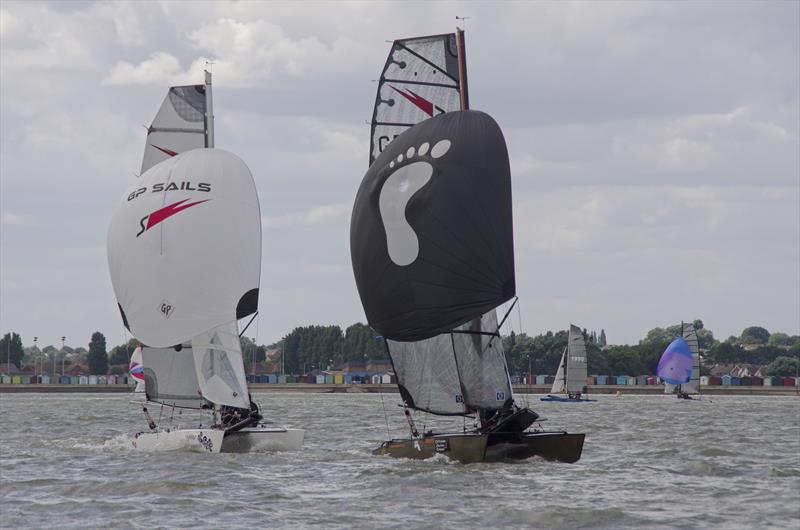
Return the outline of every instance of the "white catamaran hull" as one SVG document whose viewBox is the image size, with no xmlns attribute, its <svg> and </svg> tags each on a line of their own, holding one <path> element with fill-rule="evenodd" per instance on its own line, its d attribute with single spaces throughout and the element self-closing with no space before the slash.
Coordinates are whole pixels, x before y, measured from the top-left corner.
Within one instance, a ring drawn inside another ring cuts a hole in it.
<svg viewBox="0 0 800 530">
<path fill-rule="evenodd" d="M 304 429 L 289 429 L 259 426 L 247 428 L 232 432 L 228 432 L 217 429 L 184 429 L 168 431 L 150 432 L 141 432 L 131 441 L 134 448 L 145 451 L 179 451 L 179 450 L 216 453 L 225 452 L 238 453 L 276 451 L 295 451 L 301 448 L 304 436 Z"/>
</svg>

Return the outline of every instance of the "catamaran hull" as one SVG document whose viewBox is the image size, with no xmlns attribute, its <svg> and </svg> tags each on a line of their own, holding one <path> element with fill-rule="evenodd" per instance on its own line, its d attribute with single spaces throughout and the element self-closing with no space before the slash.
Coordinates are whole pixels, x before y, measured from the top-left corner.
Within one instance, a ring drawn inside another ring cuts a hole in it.
<svg viewBox="0 0 800 530">
<path fill-rule="evenodd" d="M 385 442 L 372 453 L 376 455 L 386 455 L 397 458 L 427 459 L 439 454 L 462 463 L 474 463 L 483 461 L 488 440 L 488 435 L 470 434 L 444 434 L 428 436 L 417 439 L 396 439 Z"/>
<path fill-rule="evenodd" d="M 534 433 L 508 434 L 504 433 L 490 434 L 484 461 L 488 462 L 525 459 L 536 456 L 552 461 L 571 463 L 577 462 L 581 458 L 585 434 L 571 434 L 564 432 L 540 432 Z"/>
<path fill-rule="evenodd" d="M 540 398 L 540 401 L 551 402 L 572 402 L 570 403 L 579 402 L 596 402 L 597 400 L 590 399 L 586 398 L 575 399 L 567 397 L 559 396 L 547 395 L 549 396 Z"/>
<path fill-rule="evenodd" d="M 218 453 L 238 453 L 276 451 L 292 451 L 301 449 L 305 431 L 300 429 L 265 428 L 256 427 L 243 429 L 233 432 L 228 432 L 217 429 L 189 429 L 155 432 L 145 432 L 137 434 L 131 443 L 135 449 L 146 451 L 188 451 Z"/>
<path fill-rule="evenodd" d="M 418 439 L 397 439 L 385 442 L 372 454 L 402 458 L 425 459 L 441 454 L 462 463 L 491 462 L 524 459 L 536 456 L 549 460 L 573 463 L 580 459 L 585 435 L 560 432 L 514 433 L 437 435 L 429 436 Z"/>
</svg>

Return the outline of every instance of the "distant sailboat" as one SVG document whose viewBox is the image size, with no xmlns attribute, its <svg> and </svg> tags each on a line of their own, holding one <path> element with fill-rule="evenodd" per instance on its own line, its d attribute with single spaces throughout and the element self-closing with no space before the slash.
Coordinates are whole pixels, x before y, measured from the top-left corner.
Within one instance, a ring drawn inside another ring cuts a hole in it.
<svg viewBox="0 0 800 530">
<path fill-rule="evenodd" d="M 587 392 L 587 356 L 583 334 L 580 328 L 571 324 L 568 336 L 568 340 L 559 365 L 551 390 L 551 394 L 540 401 L 577 402 L 594 402 L 585 396 Z"/>
<path fill-rule="evenodd" d="M 388 440 L 373 453 L 397 457 L 428 458 L 440 453 L 462 462 L 520 459 L 538 455 L 547 459 L 574 462 L 581 457 L 584 435 L 527 429 L 539 418 L 534 411 L 516 406 L 505 360 L 496 308 L 515 298 L 510 168 L 505 142 L 498 124 L 488 114 L 468 110 L 463 32 L 394 41 L 380 79 L 373 117 L 370 166 L 360 186 L 351 218 L 351 255 L 357 287 L 370 325 L 382 337 L 393 364 L 412 437 Z M 474 416 L 481 425 L 473 430 L 451 433 L 417 432 L 411 410 L 446 416 Z"/>
<path fill-rule="evenodd" d="M 206 72 L 206 84 L 171 88 L 148 133 L 141 176 L 124 196 L 113 216 L 107 242 L 110 273 L 123 323 L 143 345 L 141 362 L 147 402 L 171 407 L 207 410 L 213 415 L 211 425 L 194 429 L 160 428 L 143 407 L 151 431 L 138 434 L 132 443 L 137 448 L 155 450 L 185 449 L 214 452 L 299 449 L 305 431 L 267 426 L 247 390 L 237 321 L 257 313 L 261 263 L 261 215 L 253 177 L 244 162 L 232 153 L 214 148 L 210 74 Z"/>
<path fill-rule="evenodd" d="M 681 336 L 672 341 L 666 348 L 659 361 L 656 374 L 665 382 L 665 393 L 670 394 L 674 393 L 678 398 L 691 399 L 692 395 L 700 394 L 699 381 L 700 376 L 699 357 L 699 349 L 696 331 L 692 323 L 681 323 Z"/>
<path fill-rule="evenodd" d="M 144 369 L 142 365 L 142 347 L 138 346 L 132 354 L 129 366 L 129 375 L 135 380 L 136 384 L 134 391 L 136 393 L 140 393 L 144 392 L 145 381 L 144 380 Z"/>
</svg>

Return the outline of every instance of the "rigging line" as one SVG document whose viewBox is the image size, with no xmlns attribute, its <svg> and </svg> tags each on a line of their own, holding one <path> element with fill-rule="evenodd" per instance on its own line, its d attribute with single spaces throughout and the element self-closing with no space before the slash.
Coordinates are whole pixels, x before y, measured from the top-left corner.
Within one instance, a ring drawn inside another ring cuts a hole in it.
<svg viewBox="0 0 800 530">
<path fill-rule="evenodd" d="M 259 311 L 256 311 L 250 320 L 244 328 L 239 335 L 239 338 L 241 338 L 248 328 L 253 321 L 258 315 Z"/>
<path fill-rule="evenodd" d="M 390 429 L 389 427 L 388 416 L 385 404 L 384 396 L 382 391 L 380 392 L 382 405 L 384 414 L 386 427 L 387 431 L 387 439 L 391 439 Z"/>
</svg>

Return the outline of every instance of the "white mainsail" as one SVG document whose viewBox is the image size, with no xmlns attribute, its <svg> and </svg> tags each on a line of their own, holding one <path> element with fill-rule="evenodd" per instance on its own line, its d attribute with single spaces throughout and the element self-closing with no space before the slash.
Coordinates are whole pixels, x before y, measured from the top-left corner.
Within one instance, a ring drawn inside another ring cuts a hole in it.
<svg viewBox="0 0 800 530">
<path fill-rule="evenodd" d="M 459 30 L 455 33 L 395 40 L 379 79 L 372 120 L 371 135 L 370 165 L 391 141 L 407 129 L 424 120 L 446 112 L 467 109 L 466 75 L 463 40 L 463 32 Z"/>
<path fill-rule="evenodd" d="M 562 354 L 562 355 L 555 377 L 551 390 L 551 393 L 555 394 L 559 393 L 563 393 L 566 391 L 565 376 L 565 358 L 567 354 L 567 346 Z"/>
<path fill-rule="evenodd" d="M 211 73 L 205 72 L 205 85 L 171 86 L 148 131 L 141 169 L 142 174 L 158 163 L 176 155 L 199 147 L 213 147 L 213 119 L 208 119 L 212 115 L 211 96 Z"/>
<path fill-rule="evenodd" d="M 568 344 L 568 348 L 566 360 L 566 391 L 570 394 L 578 394 L 583 393 L 587 382 L 587 360 L 585 344 L 583 334 L 580 328 L 571 324 L 569 333 Z"/>
<path fill-rule="evenodd" d="M 699 351 L 699 345 L 696 331 L 692 323 L 682 323 L 682 327 L 681 332 L 683 339 L 687 342 L 692 353 L 692 372 L 690 382 L 681 385 L 681 390 L 688 394 L 699 394 L 700 390 L 700 374 Z"/>
</svg>

